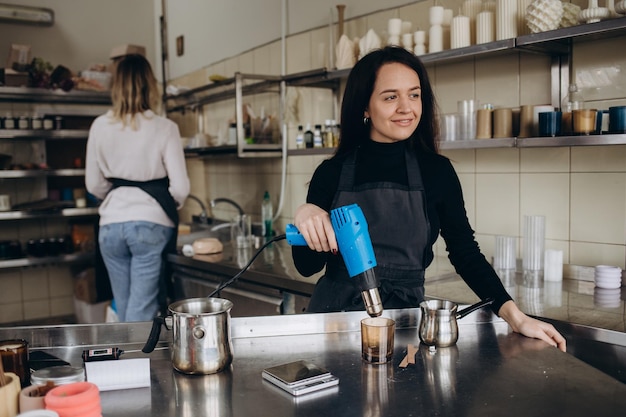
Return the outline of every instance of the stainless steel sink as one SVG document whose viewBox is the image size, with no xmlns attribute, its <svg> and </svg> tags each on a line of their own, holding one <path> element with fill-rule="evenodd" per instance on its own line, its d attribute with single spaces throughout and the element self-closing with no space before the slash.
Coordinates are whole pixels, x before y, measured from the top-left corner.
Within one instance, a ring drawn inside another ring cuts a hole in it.
<svg viewBox="0 0 626 417">
<path fill-rule="evenodd" d="M 206 223 L 201 223 L 197 222 L 187 223 L 191 228 L 191 232 L 187 234 L 178 234 L 177 245 L 180 249 L 184 244 L 191 244 L 196 240 L 202 238 L 217 238 L 223 244 L 228 244 L 231 240 L 230 222 L 218 219 L 208 218 Z M 262 227 L 260 223 L 252 223 L 252 234 L 255 236 L 261 236 L 262 232 Z"/>
</svg>

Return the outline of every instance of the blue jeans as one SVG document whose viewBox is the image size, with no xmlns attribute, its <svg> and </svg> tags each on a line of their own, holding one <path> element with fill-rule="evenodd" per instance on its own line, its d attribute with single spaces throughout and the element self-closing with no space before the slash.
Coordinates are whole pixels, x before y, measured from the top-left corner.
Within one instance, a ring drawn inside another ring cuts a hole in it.
<svg viewBox="0 0 626 417">
<path fill-rule="evenodd" d="M 174 233 L 174 228 L 144 221 L 127 222 L 102 225 L 99 231 L 99 243 L 102 256 L 108 272 L 117 309 L 117 313 L 120 321 L 150 321 L 157 315 L 159 308 L 160 275 L 163 261 L 162 253 L 168 241 Z"/>
</svg>

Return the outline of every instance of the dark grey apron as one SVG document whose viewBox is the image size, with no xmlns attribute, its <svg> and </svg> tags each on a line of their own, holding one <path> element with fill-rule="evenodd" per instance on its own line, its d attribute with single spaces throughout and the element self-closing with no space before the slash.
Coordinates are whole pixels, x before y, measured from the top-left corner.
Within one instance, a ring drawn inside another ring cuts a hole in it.
<svg viewBox="0 0 626 417">
<path fill-rule="evenodd" d="M 426 197 L 417 158 L 411 151 L 405 150 L 408 179 L 408 186 L 387 182 L 369 183 L 358 186 L 354 185 L 356 166 L 356 152 L 344 162 L 338 188 L 331 209 L 355 203 L 361 207 L 369 227 L 369 231 L 377 262 L 375 272 L 380 282 L 379 289 L 384 308 L 398 308 L 417 307 L 424 298 L 424 276 L 425 270 L 423 262 L 429 243 L 430 228 L 426 210 Z M 350 278 L 342 258 L 329 256 L 325 275 L 318 281 L 308 307 L 307 312 L 324 312 L 354 310 L 360 310 L 364 308 L 360 292 L 356 284 L 357 277 Z"/>
</svg>

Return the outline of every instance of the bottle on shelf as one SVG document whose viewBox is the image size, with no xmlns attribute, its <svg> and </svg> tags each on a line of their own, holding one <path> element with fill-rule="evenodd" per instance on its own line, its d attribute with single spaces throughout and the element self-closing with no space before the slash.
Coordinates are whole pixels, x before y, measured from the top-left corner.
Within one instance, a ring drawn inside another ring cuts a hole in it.
<svg viewBox="0 0 626 417">
<path fill-rule="evenodd" d="M 304 134 L 304 138 L 305 148 L 313 148 L 313 137 L 314 135 L 311 129 L 311 124 L 307 122 Z"/>
<path fill-rule="evenodd" d="M 323 146 L 323 141 L 321 131 L 321 124 L 316 124 L 314 129 L 313 146 L 315 148 L 322 148 Z"/>
<path fill-rule="evenodd" d="M 561 128 L 561 134 L 571 134 L 573 131 L 573 122 L 572 111 L 579 110 L 584 108 L 584 98 L 582 94 L 579 90 L 577 84 L 574 83 L 569 85 L 568 94 L 564 98 L 561 104 L 562 119 Z"/>
<path fill-rule="evenodd" d="M 303 149 L 305 148 L 304 137 L 304 130 L 302 125 L 299 125 L 297 134 L 296 139 L 296 149 Z"/>
<path fill-rule="evenodd" d="M 328 119 L 325 120 L 325 125 L 323 135 L 323 147 L 333 147 L 334 145 L 332 120 Z"/>
<path fill-rule="evenodd" d="M 262 233 L 265 238 L 271 238 L 273 233 L 273 229 L 272 225 L 273 221 L 273 208 L 269 192 L 265 191 L 262 203 Z"/>
</svg>

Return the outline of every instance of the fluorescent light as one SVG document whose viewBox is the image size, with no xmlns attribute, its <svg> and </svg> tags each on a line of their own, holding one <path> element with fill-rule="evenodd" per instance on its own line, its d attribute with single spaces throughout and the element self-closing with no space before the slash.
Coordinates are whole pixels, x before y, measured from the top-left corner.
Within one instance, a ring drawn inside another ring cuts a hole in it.
<svg viewBox="0 0 626 417">
<path fill-rule="evenodd" d="M 18 5 L 6 4 L 0 4 L 0 22 L 24 24 L 44 26 L 52 26 L 54 22 L 54 12 L 52 9 Z"/>
</svg>

